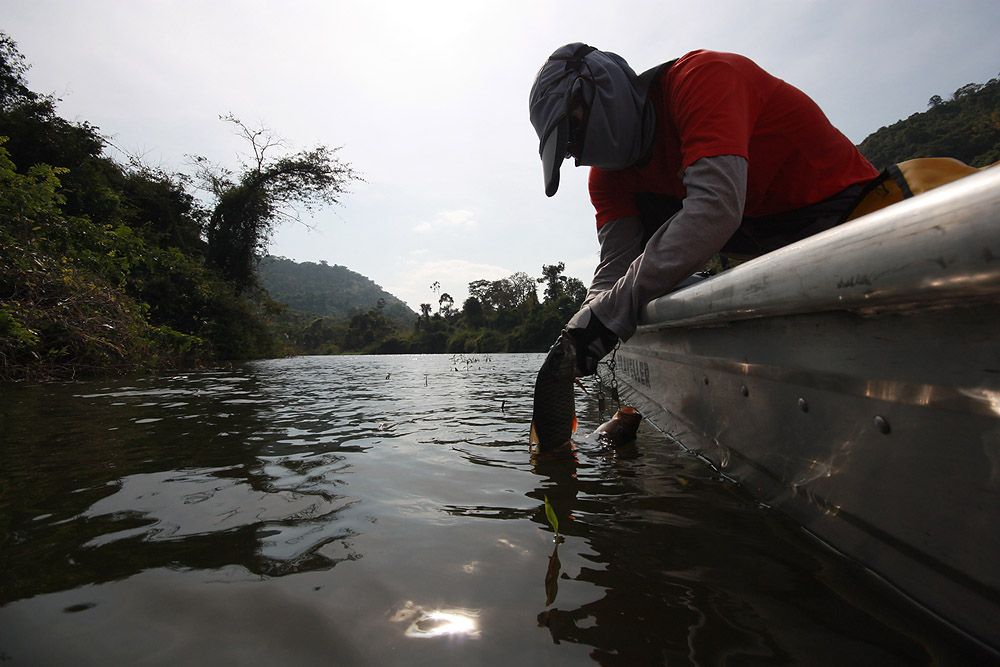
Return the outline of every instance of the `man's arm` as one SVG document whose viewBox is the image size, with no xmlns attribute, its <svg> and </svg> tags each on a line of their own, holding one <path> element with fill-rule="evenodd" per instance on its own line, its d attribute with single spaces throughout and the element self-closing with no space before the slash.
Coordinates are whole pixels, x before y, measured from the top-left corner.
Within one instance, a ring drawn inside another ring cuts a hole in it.
<svg viewBox="0 0 1000 667">
<path fill-rule="evenodd" d="M 741 224 L 746 195 L 747 159 L 738 156 L 727 155 L 699 159 L 684 172 L 686 193 L 681 210 L 655 232 L 640 255 L 633 260 L 623 275 L 609 288 L 599 294 L 588 293 L 589 307 L 603 325 L 621 339 L 629 339 L 635 330 L 641 309 L 652 300 L 669 292 L 676 285 L 699 269 L 720 250 Z"/>
<path fill-rule="evenodd" d="M 585 306 L 602 293 L 612 288 L 615 284 L 626 272 L 631 264 L 642 252 L 643 227 L 638 217 L 623 217 L 606 223 L 598 231 L 598 238 L 600 245 L 600 261 L 583 304 Z"/>
</svg>

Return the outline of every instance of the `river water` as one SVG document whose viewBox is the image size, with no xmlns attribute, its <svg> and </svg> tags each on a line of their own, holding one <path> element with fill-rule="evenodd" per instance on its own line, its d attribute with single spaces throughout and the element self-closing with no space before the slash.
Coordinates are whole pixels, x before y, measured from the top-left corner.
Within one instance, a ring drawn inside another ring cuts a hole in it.
<svg viewBox="0 0 1000 667">
<path fill-rule="evenodd" d="M 532 463 L 527 444 L 533 381 L 543 355 L 303 357 L 155 377 L 0 387 L 0 661 L 12 664 L 555 665 L 869 664 L 873 665 L 960 664 L 970 656 L 956 639 L 864 571 L 823 547 L 644 421 L 634 448 L 616 455 L 584 436 L 607 418 L 595 398 L 578 392 L 579 434 L 574 458 Z M 559 543 L 543 510 L 546 497 L 558 518 Z"/>
</svg>

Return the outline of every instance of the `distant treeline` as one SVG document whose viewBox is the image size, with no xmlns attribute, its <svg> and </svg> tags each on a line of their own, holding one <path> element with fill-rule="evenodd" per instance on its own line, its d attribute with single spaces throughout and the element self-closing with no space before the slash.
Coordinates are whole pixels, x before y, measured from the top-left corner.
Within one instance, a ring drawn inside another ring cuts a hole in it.
<svg viewBox="0 0 1000 667">
<path fill-rule="evenodd" d="M 421 303 L 421 313 L 408 324 L 400 324 L 386 315 L 386 301 L 382 298 L 370 310 L 354 312 L 346 321 L 315 316 L 309 321 L 310 315 L 289 310 L 283 315 L 289 326 L 284 337 L 296 354 L 333 354 L 345 352 L 379 354 L 415 353 L 545 352 L 556 338 L 567 320 L 577 311 L 586 293 L 586 288 L 580 280 L 564 276 L 564 263 L 542 266 L 542 276 L 535 279 L 522 272 L 497 281 L 477 280 L 469 284 L 469 296 L 459 309 L 450 294 L 441 292 L 436 283 L 432 287 L 438 296 L 438 304 Z M 544 284 L 544 301 L 538 300 L 539 283 Z"/>
</svg>

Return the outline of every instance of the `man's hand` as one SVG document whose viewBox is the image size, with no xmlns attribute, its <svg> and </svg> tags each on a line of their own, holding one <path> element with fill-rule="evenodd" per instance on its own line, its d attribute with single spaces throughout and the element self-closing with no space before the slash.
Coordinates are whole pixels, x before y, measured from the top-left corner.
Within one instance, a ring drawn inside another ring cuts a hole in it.
<svg viewBox="0 0 1000 667">
<path fill-rule="evenodd" d="M 587 306 L 582 309 L 569 320 L 566 329 L 566 334 L 576 349 L 577 357 L 577 369 L 579 377 L 595 374 L 598 362 L 612 350 L 618 341 L 618 337 L 606 327 Z"/>
</svg>

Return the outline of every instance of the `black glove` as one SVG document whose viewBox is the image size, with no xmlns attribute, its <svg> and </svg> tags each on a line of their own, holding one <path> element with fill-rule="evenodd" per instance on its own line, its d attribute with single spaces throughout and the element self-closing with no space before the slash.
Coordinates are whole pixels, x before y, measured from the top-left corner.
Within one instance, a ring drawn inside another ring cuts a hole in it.
<svg viewBox="0 0 1000 667">
<path fill-rule="evenodd" d="M 589 307 L 584 307 L 567 323 L 566 333 L 576 349 L 577 359 L 578 375 L 582 376 L 593 375 L 596 371 L 598 362 L 614 348 L 618 341 L 618 337 L 601 322 Z"/>
</svg>

